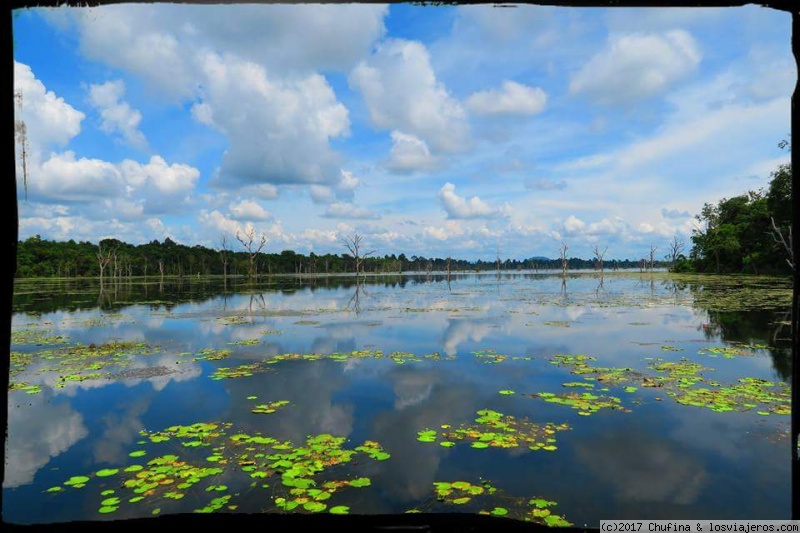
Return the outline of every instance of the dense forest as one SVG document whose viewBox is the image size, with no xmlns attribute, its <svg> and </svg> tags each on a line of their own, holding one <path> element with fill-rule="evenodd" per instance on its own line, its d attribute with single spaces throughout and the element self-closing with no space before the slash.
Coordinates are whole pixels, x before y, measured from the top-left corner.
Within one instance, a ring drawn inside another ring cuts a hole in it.
<svg viewBox="0 0 800 533">
<path fill-rule="evenodd" d="M 162 243 L 156 240 L 140 245 L 133 245 L 114 239 L 104 239 L 98 243 L 69 241 L 65 242 L 49 241 L 34 235 L 18 244 L 16 277 L 73 277 L 100 276 L 102 270 L 105 277 L 214 275 L 250 276 L 251 253 L 243 246 L 237 251 L 179 244 L 167 237 Z M 448 271 L 462 271 L 562 269 L 561 260 L 537 257 L 521 260 L 471 261 L 458 259 L 390 254 L 392 255 L 360 257 L 360 271 L 367 273 L 393 273 L 407 271 Z M 351 253 L 317 255 L 312 252 L 308 256 L 288 249 L 278 253 L 253 253 L 253 274 L 257 276 L 276 274 L 331 274 L 355 272 L 356 257 Z M 566 265 L 569 270 L 596 268 L 595 259 L 569 258 Z M 640 260 L 605 261 L 604 269 L 640 268 Z M 665 267 L 664 263 L 655 260 L 653 268 Z"/>
<path fill-rule="evenodd" d="M 778 274 L 792 272 L 794 268 L 792 241 L 792 169 L 790 163 L 779 166 L 772 174 L 767 188 L 728 198 L 724 198 L 715 204 L 706 203 L 696 218 L 703 226 L 695 229 L 691 238 L 693 245 L 688 258 L 682 257 L 673 268 L 677 271 L 688 271 L 722 273 Z"/>
</svg>

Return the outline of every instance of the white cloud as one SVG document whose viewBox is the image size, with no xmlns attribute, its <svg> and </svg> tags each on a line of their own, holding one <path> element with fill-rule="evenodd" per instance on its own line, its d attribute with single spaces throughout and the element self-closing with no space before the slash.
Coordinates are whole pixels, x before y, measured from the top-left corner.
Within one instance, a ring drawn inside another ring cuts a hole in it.
<svg viewBox="0 0 800 533">
<path fill-rule="evenodd" d="M 336 198 L 335 193 L 332 187 L 323 185 L 309 185 L 309 192 L 314 203 L 321 204 L 326 204 L 333 203 Z"/>
<path fill-rule="evenodd" d="M 339 157 L 329 147 L 329 139 L 348 135 L 350 122 L 347 109 L 339 102 L 325 78 L 317 74 L 298 79 L 287 80 L 269 77 L 264 68 L 255 63 L 209 53 L 203 59 L 203 71 L 207 82 L 204 88 L 203 117 L 230 138 L 230 147 L 224 156 L 218 179 L 224 178 L 226 186 L 237 185 L 300 183 L 315 184 L 334 184 L 340 180 Z"/>
<path fill-rule="evenodd" d="M 237 203 L 230 203 L 229 208 L 233 219 L 240 220 L 261 221 L 270 219 L 273 216 L 259 204 L 254 201 L 245 199 Z"/>
<path fill-rule="evenodd" d="M 122 99 L 125 93 L 125 86 L 122 80 L 108 81 L 101 85 L 90 84 L 89 97 L 90 103 L 99 110 L 102 118 L 101 129 L 107 133 L 119 133 L 128 143 L 137 148 L 144 148 L 147 143 L 145 137 L 138 128 L 142 117 L 140 112 L 131 108 L 129 104 Z"/>
<path fill-rule="evenodd" d="M 361 180 L 350 171 L 342 170 L 339 181 L 333 185 L 321 185 L 313 184 L 309 186 L 309 192 L 313 202 L 317 204 L 330 204 L 337 201 L 352 202 L 354 196 L 354 192 L 361 184 Z"/>
<path fill-rule="evenodd" d="M 363 207 L 348 203 L 334 203 L 330 205 L 322 216 L 326 218 L 351 219 L 381 219 L 380 215 L 373 212 Z"/>
<path fill-rule="evenodd" d="M 668 32 L 647 34 L 637 33 L 611 36 L 606 48 L 590 59 L 579 72 L 575 74 L 570 82 L 569 91 L 573 94 L 585 94 L 594 101 L 605 104 L 628 104 L 654 95 L 663 91 L 695 69 L 701 60 L 701 53 L 692 36 L 683 30 L 673 30 Z"/>
<path fill-rule="evenodd" d="M 563 226 L 567 235 L 574 235 L 582 232 L 586 225 L 584 222 L 573 215 L 571 215 L 564 221 Z"/>
<path fill-rule="evenodd" d="M 123 161 L 120 166 L 127 182 L 136 187 L 147 185 L 151 186 L 157 194 L 171 196 L 186 194 L 192 191 L 200 173 L 196 168 L 183 164 L 176 164 L 168 165 L 161 156 L 152 156 L 149 162 L 143 165 L 137 162 L 130 160 Z"/>
<path fill-rule="evenodd" d="M 28 186 L 29 196 L 33 198 L 58 200 L 63 201 L 91 201 L 106 196 L 120 195 L 124 190 L 124 183 L 121 171 L 113 164 L 102 160 L 85 158 L 77 159 L 74 152 L 67 151 L 61 154 L 54 154 L 38 168 L 30 168 L 31 175 L 28 180 Z"/>
<path fill-rule="evenodd" d="M 492 89 L 474 93 L 466 100 L 466 104 L 473 112 L 483 115 L 531 115 L 539 113 L 544 109 L 547 99 L 546 93 L 539 87 L 530 87 L 507 79 L 502 85 L 502 89 Z"/>
<path fill-rule="evenodd" d="M 24 120 L 27 130 L 27 135 L 30 146 L 29 150 L 34 159 L 41 158 L 50 148 L 64 146 L 81 131 L 81 122 L 85 118 L 85 114 L 75 109 L 52 91 L 47 91 L 41 81 L 37 79 L 30 66 L 14 61 L 14 91 L 22 94 L 22 111 L 15 107 L 16 117 Z"/>
<path fill-rule="evenodd" d="M 506 205 L 502 207 L 492 206 L 477 196 L 474 196 L 468 199 L 456 194 L 454 184 L 447 182 L 440 190 L 438 194 L 441 203 L 447 214 L 448 218 L 455 219 L 494 218 L 507 215 L 510 210 L 510 206 Z"/>
<path fill-rule="evenodd" d="M 71 10 L 72 20 L 78 29 L 81 51 L 88 57 L 141 76 L 153 89 L 176 98 L 192 97 L 197 82 L 196 55 L 205 50 L 215 50 L 222 54 L 232 54 L 244 60 L 256 62 L 270 70 L 282 74 L 291 72 L 305 74 L 322 69 L 349 70 L 385 32 L 383 20 L 388 12 L 387 5 L 203 5 L 136 4 L 132 5 L 113 5 Z"/>
<path fill-rule="evenodd" d="M 393 144 L 390 154 L 390 159 L 386 166 L 390 169 L 399 172 L 409 172 L 434 168 L 437 163 L 436 158 L 432 156 L 427 145 L 424 141 L 413 135 L 407 134 L 397 131 L 392 131 L 391 136 Z"/>
<path fill-rule="evenodd" d="M 462 106 L 449 92 L 443 83 L 438 81 L 431 65 L 427 49 L 421 42 L 396 39 L 390 39 L 383 42 L 369 59 L 358 64 L 349 77 L 351 87 L 356 88 L 362 93 L 373 125 L 379 128 L 405 132 L 425 141 L 433 150 L 453 152 L 465 149 L 468 141 L 468 129 L 465 112 Z"/>
</svg>

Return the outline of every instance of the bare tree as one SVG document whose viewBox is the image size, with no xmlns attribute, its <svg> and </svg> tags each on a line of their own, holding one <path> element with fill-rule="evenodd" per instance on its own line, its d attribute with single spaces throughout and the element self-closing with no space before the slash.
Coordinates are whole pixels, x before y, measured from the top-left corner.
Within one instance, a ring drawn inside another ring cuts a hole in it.
<svg viewBox="0 0 800 533">
<path fill-rule="evenodd" d="M 568 246 L 563 240 L 560 250 L 560 254 L 562 270 L 562 274 L 565 275 L 567 271 L 568 265 L 567 254 Z"/>
<path fill-rule="evenodd" d="M 671 266 L 675 267 L 674 266 L 676 262 L 679 255 L 681 254 L 685 247 L 685 242 L 679 238 L 676 233 L 668 245 L 668 253 L 667 258 L 670 262 Z"/>
<path fill-rule="evenodd" d="M 26 124 L 22 118 L 17 118 L 14 123 L 15 139 L 20 148 L 20 156 L 22 165 L 22 169 L 24 192 L 24 196 L 27 201 L 27 179 L 28 175 L 27 168 L 27 154 L 29 145 L 27 135 L 27 128 Z M 16 91 L 14 95 L 20 115 L 23 107 L 23 93 L 20 91 Z"/>
<path fill-rule="evenodd" d="M 98 250 L 96 254 L 98 260 L 100 272 L 100 280 L 102 285 L 102 283 L 105 269 L 114 257 L 116 257 L 115 249 L 104 249 L 102 243 L 98 243 Z"/>
<path fill-rule="evenodd" d="M 793 271 L 795 268 L 793 250 L 792 229 L 790 225 L 788 229 L 788 234 L 785 238 L 780 228 L 776 224 L 773 217 L 770 217 L 772 227 L 772 231 L 771 233 L 773 238 L 777 243 L 781 244 L 788 257 L 785 259 Z"/>
<path fill-rule="evenodd" d="M 650 256 L 649 263 L 649 270 L 652 272 L 654 265 L 654 255 L 658 248 L 654 246 L 651 243 L 650 248 L 650 253 L 649 258 Z"/>
<path fill-rule="evenodd" d="M 604 256 L 607 251 L 608 245 L 601 251 L 598 245 L 594 245 L 593 249 L 593 253 L 596 259 L 599 264 L 599 268 L 602 274 L 604 269 L 603 264 L 603 260 Z"/>
<path fill-rule="evenodd" d="M 222 234 L 220 239 L 221 245 L 221 249 L 219 253 L 223 267 L 223 276 L 225 280 L 227 276 L 228 254 L 228 243 L 226 234 Z"/>
<path fill-rule="evenodd" d="M 373 249 L 365 252 L 362 251 L 363 245 L 363 237 L 356 232 L 349 236 L 342 238 L 342 242 L 353 257 L 355 262 L 355 266 L 356 276 L 358 276 L 361 271 L 363 261 L 368 257 L 374 254 L 377 250 Z"/>
<path fill-rule="evenodd" d="M 245 234 L 244 238 L 237 232 L 235 237 L 242 243 L 249 255 L 249 270 L 248 274 L 250 279 L 253 279 L 255 275 L 255 262 L 256 258 L 266 244 L 266 235 L 262 232 L 260 240 L 256 245 L 256 240 L 255 229 L 251 227 Z"/>
</svg>

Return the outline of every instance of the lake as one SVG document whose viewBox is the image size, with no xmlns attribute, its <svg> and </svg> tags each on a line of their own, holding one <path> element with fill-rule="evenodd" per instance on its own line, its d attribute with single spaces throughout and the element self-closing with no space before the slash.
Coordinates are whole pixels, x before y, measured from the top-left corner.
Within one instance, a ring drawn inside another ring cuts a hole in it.
<svg viewBox="0 0 800 533">
<path fill-rule="evenodd" d="M 180 513 L 480 513 L 557 526 L 598 527 L 602 519 L 790 519 L 790 407 L 792 279 L 635 272 L 596 273 L 503 272 L 353 277 L 273 277 L 248 285 L 243 279 L 192 278 L 97 280 L 17 280 L 14 295 L 3 513 L 5 522 L 22 524 L 133 518 Z"/>
</svg>

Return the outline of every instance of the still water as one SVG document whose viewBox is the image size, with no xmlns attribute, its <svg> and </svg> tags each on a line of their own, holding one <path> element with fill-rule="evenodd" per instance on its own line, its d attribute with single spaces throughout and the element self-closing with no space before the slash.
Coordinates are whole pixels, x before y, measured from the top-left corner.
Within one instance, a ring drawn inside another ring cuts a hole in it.
<svg viewBox="0 0 800 533">
<path fill-rule="evenodd" d="M 372 514 L 418 512 L 485 513 L 548 524 L 597 527 L 602 519 L 790 519 L 789 381 L 791 279 L 679 276 L 666 273 L 609 272 L 572 274 L 520 273 L 374 277 L 271 278 L 256 284 L 217 279 L 86 281 L 17 281 L 14 298 L 3 507 L 3 521 L 20 524 L 115 519 L 190 512 L 267 512 Z"/>
</svg>

